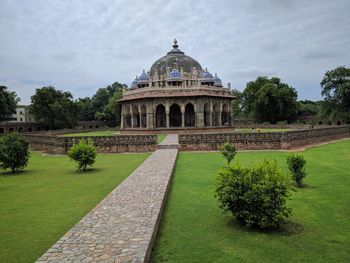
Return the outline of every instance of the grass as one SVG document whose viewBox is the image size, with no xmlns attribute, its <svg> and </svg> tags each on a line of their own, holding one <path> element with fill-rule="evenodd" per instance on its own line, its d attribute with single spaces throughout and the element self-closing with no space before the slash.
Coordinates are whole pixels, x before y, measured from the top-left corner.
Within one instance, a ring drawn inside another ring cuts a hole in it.
<svg viewBox="0 0 350 263">
<path fill-rule="evenodd" d="M 216 172 L 225 162 L 219 153 L 180 153 L 178 158 L 175 172 L 154 250 L 153 250 L 151 262 L 325 262 L 349 262 L 350 250 L 350 140 L 342 142 L 309 149 L 302 153 L 307 161 L 306 167 L 308 174 L 305 180 L 306 187 L 295 192 L 289 202 L 289 206 L 293 208 L 293 212 L 284 231 L 270 233 L 246 229 L 238 225 L 230 214 L 223 215 L 214 196 L 216 183 Z M 243 165 L 253 165 L 265 159 L 276 159 L 282 168 L 287 172 L 286 159 L 287 152 L 239 152 L 236 157 L 235 161 Z"/>
<path fill-rule="evenodd" d="M 284 128 L 255 128 L 254 130 L 250 128 L 238 128 L 233 131 L 238 132 L 242 132 L 246 133 L 253 132 L 251 133 L 262 132 L 279 132 L 292 131 L 292 129 Z"/>
<path fill-rule="evenodd" d="M 36 152 L 32 152 L 28 166 L 24 172 L 14 175 L 0 172 L 0 236 L 0 263 L 11 262 L 15 263 L 28 262 L 33 262 L 40 256 L 66 232 L 74 225 L 120 183 L 138 166 L 147 158 L 150 154 L 99 154 L 93 169 L 85 174 L 76 170 L 75 163 L 69 161 L 68 156 L 42 156 Z"/>
<path fill-rule="evenodd" d="M 59 136 L 63 137 L 72 137 L 89 136 L 115 136 L 120 134 L 120 132 L 119 131 L 111 130 L 104 130 L 100 131 L 93 131 L 89 132 L 73 133 L 65 134 Z"/>
<path fill-rule="evenodd" d="M 164 140 L 167 135 L 165 134 L 157 134 L 157 142 L 158 144 L 162 142 Z"/>
</svg>

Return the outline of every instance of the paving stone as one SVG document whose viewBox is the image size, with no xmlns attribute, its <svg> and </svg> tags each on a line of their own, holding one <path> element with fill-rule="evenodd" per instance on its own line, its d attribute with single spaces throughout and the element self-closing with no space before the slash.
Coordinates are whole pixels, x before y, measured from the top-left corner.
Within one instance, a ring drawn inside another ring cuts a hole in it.
<svg viewBox="0 0 350 263">
<path fill-rule="evenodd" d="M 41 257 L 36 262 L 147 262 L 149 258 L 155 235 L 159 225 L 162 208 L 165 202 L 166 193 L 167 193 L 178 150 L 171 148 L 166 148 L 157 150 L 126 179 L 79 222 L 71 229 Z M 178 145 L 178 140 L 177 135 L 169 135 L 162 141 L 163 145 Z"/>
</svg>

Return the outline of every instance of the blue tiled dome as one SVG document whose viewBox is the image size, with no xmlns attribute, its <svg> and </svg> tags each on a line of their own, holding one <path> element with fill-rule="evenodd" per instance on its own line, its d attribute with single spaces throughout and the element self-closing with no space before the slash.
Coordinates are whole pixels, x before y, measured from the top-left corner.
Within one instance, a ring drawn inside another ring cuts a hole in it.
<svg viewBox="0 0 350 263">
<path fill-rule="evenodd" d="M 203 71 L 201 75 L 201 78 L 204 79 L 213 79 L 213 75 L 208 71 L 207 70 L 207 69 Z"/>
<path fill-rule="evenodd" d="M 147 75 L 144 69 L 143 71 L 139 77 L 138 80 L 138 84 L 148 84 L 149 80 L 149 78 L 148 73 Z"/>
<path fill-rule="evenodd" d="M 137 88 L 138 82 L 138 76 L 136 76 L 136 77 L 132 83 L 131 84 L 131 89 L 136 88 Z"/>
<path fill-rule="evenodd" d="M 168 78 L 182 78 L 182 76 L 180 72 L 176 69 L 172 69 L 168 74 Z"/>
<path fill-rule="evenodd" d="M 216 73 L 215 74 L 215 75 L 213 79 L 214 79 L 214 86 L 221 87 L 222 87 L 222 82 L 220 78 L 219 79 Z"/>
<path fill-rule="evenodd" d="M 206 69 L 202 71 L 200 78 L 201 83 L 214 83 L 214 79 L 212 74 Z"/>
</svg>

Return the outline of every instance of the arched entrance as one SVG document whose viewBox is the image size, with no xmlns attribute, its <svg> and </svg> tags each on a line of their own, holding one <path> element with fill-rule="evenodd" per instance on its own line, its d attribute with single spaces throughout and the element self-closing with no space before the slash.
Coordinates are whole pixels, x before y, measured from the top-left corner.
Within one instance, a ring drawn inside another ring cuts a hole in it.
<svg viewBox="0 0 350 263">
<path fill-rule="evenodd" d="M 156 109 L 156 127 L 166 127 L 166 113 L 164 105 L 160 104 L 159 104 Z"/>
<path fill-rule="evenodd" d="M 141 126 L 142 128 L 146 128 L 147 124 L 146 119 L 146 107 L 147 106 L 143 105 L 141 107 Z"/>
<path fill-rule="evenodd" d="M 193 104 L 189 103 L 188 103 L 185 108 L 185 126 L 187 127 L 191 127 L 195 126 L 195 113 Z"/>
<path fill-rule="evenodd" d="M 0 134 L 4 134 L 4 128 L 0 128 Z"/>
<path fill-rule="evenodd" d="M 214 104 L 213 107 L 213 111 L 212 122 L 213 126 L 220 126 L 221 123 L 220 122 L 221 113 L 220 112 L 220 106 L 218 104 Z"/>
<path fill-rule="evenodd" d="M 138 108 L 135 104 L 132 108 L 132 112 L 133 124 L 133 128 L 137 128 L 140 127 L 140 116 Z"/>
<path fill-rule="evenodd" d="M 223 104 L 222 109 L 221 119 L 222 123 L 220 124 L 225 125 L 229 125 L 230 121 L 229 114 L 229 108 L 227 104 Z"/>
<path fill-rule="evenodd" d="M 170 127 L 181 127 L 182 118 L 181 115 L 181 110 L 179 105 L 175 104 L 173 104 L 170 108 L 169 119 L 169 123 Z"/>
</svg>

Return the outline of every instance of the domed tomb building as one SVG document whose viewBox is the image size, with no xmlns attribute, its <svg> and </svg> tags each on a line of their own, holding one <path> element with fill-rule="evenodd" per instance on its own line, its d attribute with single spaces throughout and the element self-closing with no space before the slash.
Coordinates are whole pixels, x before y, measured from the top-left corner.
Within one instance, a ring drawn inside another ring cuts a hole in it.
<svg viewBox="0 0 350 263">
<path fill-rule="evenodd" d="M 236 98 L 231 95 L 230 84 L 224 88 L 221 81 L 217 74 L 213 76 L 207 69 L 203 69 L 199 62 L 187 55 L 178 48 L 177 41 L 174 39 L 173 49 L 169 51 L 166 55 L 154 62 L 149 72 L 143 71 L 140 76 L 136 77 L 129 89 L 124 90 L 122 99 L 120 101 L 122 106 L 121 129 L 125 130 L 130 129 L 134 130 L 183 129 L 200 128 L 200 129 L 232 126 L 232 116 L 231 101 Z"/>
</svg>

